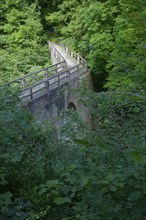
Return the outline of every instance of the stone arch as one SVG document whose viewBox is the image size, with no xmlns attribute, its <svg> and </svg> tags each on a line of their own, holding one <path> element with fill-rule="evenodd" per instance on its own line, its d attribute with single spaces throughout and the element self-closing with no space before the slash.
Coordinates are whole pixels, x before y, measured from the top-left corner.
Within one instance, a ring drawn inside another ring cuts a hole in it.
<svg viewBox="0 0 146 220">
<path fill-rule="evenodd" d="M 67 107 L 68 110 L 72 110 L 70 109 L 75 110 L 76 110 L 76 107 L 74 103 L 73 102 L 69 102 L 68 106 Z"/>
</svg>

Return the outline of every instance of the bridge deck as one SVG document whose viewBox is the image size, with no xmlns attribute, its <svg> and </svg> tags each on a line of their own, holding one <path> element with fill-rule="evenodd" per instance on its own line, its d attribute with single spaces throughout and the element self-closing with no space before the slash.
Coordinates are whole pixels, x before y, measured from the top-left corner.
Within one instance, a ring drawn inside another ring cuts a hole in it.
<svg viewBox="0 0 146 220">
<path fill-rule="evenodd" d="M 71 57 L 66 51 L 63 47 L 63 46 L 53 43 L 52 44 L 55 48 L 62 56 L 66 62 L 68 68 L 74 67 L 75 66 L 79 64 L 78 61 Z"/>
<path fill-rule="evenodd" d="M 59 45 L 55 43 L 51 42 L 49 42 L 49 47 L 51 51 L 52 61 L 54 64 L 49 67 L 47 67 L 36 72 L 28 74 L 11 82 L 6 84 L 7 86 L 12 85 L 13 87 L 17 87 L 22 88 L 21 92 L 20 97 L 23 101 L 29 102 L 34 100 L 40 97 L 46 93 L 48 94 L 49 93 L 57 88 L 59 88 L 67 83 L 71 86 L 71 81 L 72 81 L 78 78 L 78 80 L 82 79 L 86 75 L 87 71 L 86 72 L 87 68 L 86 62 L 82 57 L 65 45 Z"/>
</svg>

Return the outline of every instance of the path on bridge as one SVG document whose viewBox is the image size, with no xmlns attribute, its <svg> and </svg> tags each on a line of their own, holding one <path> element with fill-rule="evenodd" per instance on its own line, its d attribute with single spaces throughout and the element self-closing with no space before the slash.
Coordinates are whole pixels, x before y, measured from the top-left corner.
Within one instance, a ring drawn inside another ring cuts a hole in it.
<svg viewBox="0 0 146 220">
<path fill-rule="evenodd" d="M 66 62 L 67 68 L 70 68 L 78 65 L 79 64 L 78 61 L 71 57 L 67 52 L 64 47 L 55 43 L 51 43 L 54 47 L 62 56 Z"/>
</svg>

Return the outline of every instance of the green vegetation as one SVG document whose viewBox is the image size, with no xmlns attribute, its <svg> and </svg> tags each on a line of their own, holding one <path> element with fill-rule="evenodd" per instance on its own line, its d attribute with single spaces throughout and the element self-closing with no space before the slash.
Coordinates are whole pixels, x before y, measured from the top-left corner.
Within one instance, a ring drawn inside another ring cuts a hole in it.
<svg viewBox="0 0 146 220">
<path fill-rule="evenodd" d="M 0 4 L 1 4 L 1 13 L 2 17 L 1 28 L 1 35 L 0 39 L 1 45 L 1 65 L 0 84 L 10 81 L 30 72 L 40 69 L 45 66 L 50 64 L 50 59 L 48 53 L 47 41 L 47 37 L 44 30 L 40 20 L 40 11 L 36 3 L 29 4 L 27 1 L 23 1 L 18 0 L 8 1 L 2 0 Z"/>
<path fill-rule="evenodd" d="M 92 131 L 85 123 L 80 121 L 76 113 L 70 114 L 70 118 L 66 123 L 56 130 L 55 126 L 46 124 L 42 126 L 36 123 L 33 119 L 30 114 L 26 112 L 17 99 L 15 93 L 1 91 L 0 123 L 1 127 L 0 142 L 1 149 L 0 162 L 0 175 L 1 179 L 0 186 L 1 195 L 0 198 L 1 214 L 0 216 L 2 220 L 9 219 L 23 220 L 46 219 L 56 220 L 71 219 L 82 220 L 87 219 L 91 220 L 100 219 L 141 219 L 145 219 L 145 179 L 144 168 L 146 163 L 145 158 L 145 128 L 143 122 L 145 111 L 144 102 L 144 98 L 133 94 L 124 96 L 120 94 L 115 95 L 108 93 L 90 94 L 86 94 L 82 97 L 85 104 L 87 103 L 93 108 L 92 114 L 94 121 Z"/>
<path fill-rule="evenodd" d="M 33 69 L 42 67 L 48 63 L 47 40 L 47 31 L 54 27 L 53 39 L 57 36 L 86 58 L 92 71 L 96 92 L 81 91 L 81 101 L 91 109 L 92 121 L 92 128 L 80 119 L 76 112 L 70 111 L 61 116 L 67 118 L 66 122 L 57 129 L 54 122 L 42 124 L 37 123 L 32 115 L 26 110 L 18 97 L 19 92 L 8 89 L 0 88 L 0 211 L 0 219 L 5 220 L 121 220 L 144 220 L 146 215 L 145 203 L 146 193 L 145 185 L 146 181 L 145 172 L 146 161 L 145 138 L 145 97 L 144 93 L 145 85 L 144 75 L 146 70 L 145 62 L 146 44 L 145 40 L 146 30 L 145 18 L 146 14 L 146 4 L 144 0 L 139 1 L 113 0 L 84 1 L 72 0 L 51 1 L 43 0 L 7 1 L 1 0 L 2 26 L 1 36 L 2 48 L 2 71 L 0 77 L 0 83 L 5 82 L 27 73 Z"/>
<path fill-rule="evenodd" d="M 82 54 L 88 61 L 88 63 L 93 72 L 95 86 L 97 91 L 106 89 L 125 91 L 143 91 L 145 82 L 144 75 L 146 71 L 145 56 L 146 58 L 146 21 L 145 23 L 146 15 L 146 1 L 128 0 L 130 1 L 122 0 L 108 0 L 102 1 L 91 0 L 93 1 L 64 0 L 63 3 L 58 6 L 58 10 L 45 18 L 49 21 L 53 22 L 54 26 L 56 25 L 56 30 L 62 37 L 64 41 Z"/>
</svg>

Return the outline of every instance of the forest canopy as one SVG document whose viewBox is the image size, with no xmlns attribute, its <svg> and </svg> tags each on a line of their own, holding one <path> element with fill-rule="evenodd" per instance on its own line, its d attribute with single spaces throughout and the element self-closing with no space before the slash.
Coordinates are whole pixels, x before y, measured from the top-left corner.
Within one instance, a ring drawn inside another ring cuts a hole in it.
<svg viewBox="0 0 146 220">
<path fill-rule="evenodd" d="M 146 2 L 144 1 L 131 0 L 127 1 L 125 0 L 87 1 L 79 1 L 77 0 L 65 1 L 58 5 L 58 10 L 45 18 L 56 26 L 56 30 L 66 43 L 72 46 L 76 50 L 80 52 L 88 61 L 90 67 L 94 74 L 94 81 L 97 91 L 107 89 L 125 91 L 136 91 L 143 92 L 146 81 L 145 79 L 146 65 L 145 59 L 146 57 L 146 21 L 145 23 L 146 15 Z"/>
<path fill-rule="evenodd" d="M 47 38 L 45 32 L 41 23 L 41 16 L 39 8 L 35 2 L 30 4 L 30 2 L 17 0 L 18 1 L 8 1 L 2 0 L 0 4 L 1 6 L 1 34 L 0 38 L 1 46 L 1 67 L 0 84 L 13 80 L 28 73 L 42 68 L 47 65 L 50 65 L 50 60 L 48 52 L 47 42 Z"/>
</svg>

